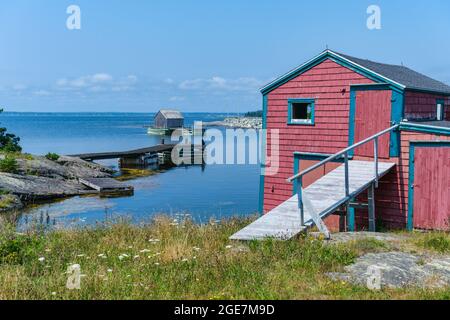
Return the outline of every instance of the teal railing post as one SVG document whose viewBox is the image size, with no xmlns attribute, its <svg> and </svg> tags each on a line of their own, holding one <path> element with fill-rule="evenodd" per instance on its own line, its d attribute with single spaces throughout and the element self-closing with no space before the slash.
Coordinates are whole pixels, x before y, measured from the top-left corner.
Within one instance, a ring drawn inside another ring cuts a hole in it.
<svg viewBox="0 0 450 320">
<path fill-rule="evenodd" d="M 298 205 L 300 217 L 300 225 L 303 226 L 304 226 L 304 206 L 303 202 L 302 185 L 302 176 L 301 175 L 298 179 L 297 177 L 297 189 Z"/>
</svg>

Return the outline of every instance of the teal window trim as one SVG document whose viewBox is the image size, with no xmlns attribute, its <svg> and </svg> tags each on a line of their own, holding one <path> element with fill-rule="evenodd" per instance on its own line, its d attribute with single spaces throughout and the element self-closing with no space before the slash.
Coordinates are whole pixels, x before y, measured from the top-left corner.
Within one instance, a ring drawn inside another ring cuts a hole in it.
<svg viewBox="0 0 450 320">
<path fill-rule="evenodd" d="M 392 90 L 391 109 L 391 125 L 399 124 L 402 120 L 404 112 L 405 99 L 404 98 L 404 92 L 389 84 L 385 83 L 378 83 L 376 84 L 366 84 L 350 85 L 350 100 L 349 123 L 349 146 L 355 144 L 355 124 L 356 102 L 356 92 L 360 91 L 377 90 Z M 399 157 L 400 153 L 400 132 L 397 130 L 390 133 L 390 149 L 389 153 L 390 157 Z M 355 154 L 353 150 L 348 153 L 352 156 Z"/>
<path fill-rule="evenodd" d="M 436 112 L 437 110 L 438 112 L 437 107 L 439 104 L 442 105 L 442 109 L 440 110 L 440 114 L 439 116 L 437 113 L 437 118 L 438 120 L 440 115 L 441 121 L 442 120 L 445 120 L 445 100 L 441 99 L 437 99 L 436 102 Z"/>
<path fill-rule="evenodd" d="M 297 98 L 293 99 L 288 99 L 288 117 L 287 124 L 289 125 L 310 126 L 314 126 L 315 124 L 315 99 L 311 98 Z M 303 121 L 301 120 L 294 120 L 292 119 L 293 109 L 293 104 L 296 104 L 294 103 L 298 103 L 307 104 L 311 107 L 311 118 L 312 119 Z"/>
<path fill-rule="evenodd" d="M 408 191 L 408 206 L 407 229 L 412 232 L 414 228 L 414 189 L 415 175 L 414 177 L 415 169 L 414 163 L 415 157 L 415 148 L 420 147 L 450 147 L 450 141 L 411 141 L 409 148 L 409 177 L 408 184 L 409 182 Z"/>
</svg>

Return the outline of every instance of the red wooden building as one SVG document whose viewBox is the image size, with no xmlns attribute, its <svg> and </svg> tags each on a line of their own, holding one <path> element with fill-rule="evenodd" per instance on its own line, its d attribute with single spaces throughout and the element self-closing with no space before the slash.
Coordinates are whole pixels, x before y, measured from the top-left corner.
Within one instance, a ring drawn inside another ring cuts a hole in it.
<svg viewBox="0 0 450 320">
<path fill-rule="evenodd" d="M 276 175 L 261 175 L 260 196 L 260 211 L 267 215 L 232 237 L 236 239 L 257 238 L 264 236 L 274 236 L 290 228 L 296 229 L 289 236 L 299 232 L 297 222 L 292 220 L 289 226 L 276 226 L 280 221 L 294 219 L 294 213 L 289 206 L 298 206 L 297 215 L 305 210 L 305 204 L 318 207 L 316 214 L 325 221 L 328 228 L 353 230 L 374 229 L 374 225 L 390 228 L 448 229 L 450 220 L 450 86 L 430 78 L 403 66 L 384 64 L 356 58 L 329 50 L 326 50 L 314 58 L 263 87 L 263 128 L 268 129 L 265 144 L 268 158 L 273 150 L 279 150 L 280 167 Z M 300 177 L 299 173 L 353 145 L 382 131 L 386 132 L 357 147 L 349 150 Z M 372 175 L 375 179 L 353 186 L 365 174 L 372 170 L 370 164 L 375 164 L 375 153 L 380 166 L 385 165 L 386 171 Z M 335 186 L 343 194 L 331 201 L 332 187 L 327 181 L 333 177 L 338 177 L 342 171 L 342 183 Z M 272 145 L 271 132 L 275 129 L 279 130 L 279 146 Z M 316 224 L 316 220 L 307 222 L 311 213 L 300 225 Z M 302 194 L 312 198 L 309 204 L 303 201 Z M 276 230 L 268 231 L 271 223 Z M 345 156 L 350 164 L 345 166 Z M 364 166 L 361 170 L 356 164 Z"/>
</svg>

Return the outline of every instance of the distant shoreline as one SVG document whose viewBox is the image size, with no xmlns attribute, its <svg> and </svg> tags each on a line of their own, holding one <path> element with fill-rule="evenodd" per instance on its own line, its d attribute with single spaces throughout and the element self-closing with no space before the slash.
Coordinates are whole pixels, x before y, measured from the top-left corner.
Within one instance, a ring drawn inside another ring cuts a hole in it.
<svg viewBox="0 0 450 320">
<path fill-rule="evenodd" d="M 203 122 L 204 127 L 219 127 L 238 128 L 257 129 L 261 129 L 262 127 L 262 118 L 256 117 L 226 117 L 225 119 L 221 121 Z"/>
</svg>

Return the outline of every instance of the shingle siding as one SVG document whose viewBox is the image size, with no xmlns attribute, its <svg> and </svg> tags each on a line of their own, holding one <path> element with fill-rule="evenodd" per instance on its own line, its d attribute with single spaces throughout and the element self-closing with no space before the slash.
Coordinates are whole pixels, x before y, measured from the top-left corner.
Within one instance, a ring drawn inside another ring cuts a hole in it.
<svg viewBox="0 0 450 320">
<path fill-rule="evenodd" d="M 348 146 L 348 134 L 350 95 L 350 85 L 357 84 L 368 84 L 374 82 L 359 74 L 330 60 L 326 60 L 308 71 L 275 89 L 268 94 L 267 115 L 267 127 L 269 131 L 267 142 L 267 149 L 270 155 L 271 146 L 270 129 L 280 129 L 280 143 L 279 147 L 280 159 L 280 170 L 276 176 L 265 176 L 264 191 L 264 211 L 268 212 L 293 195 L 292 185 L 286 181 L 293 173 L 294 152 L 307 152 L 332 154 Z M 315 98 L 315 126 L 305 126 L 287 125 L 287 114 L 288 102 L 289 98 Z"/>
</svg>

